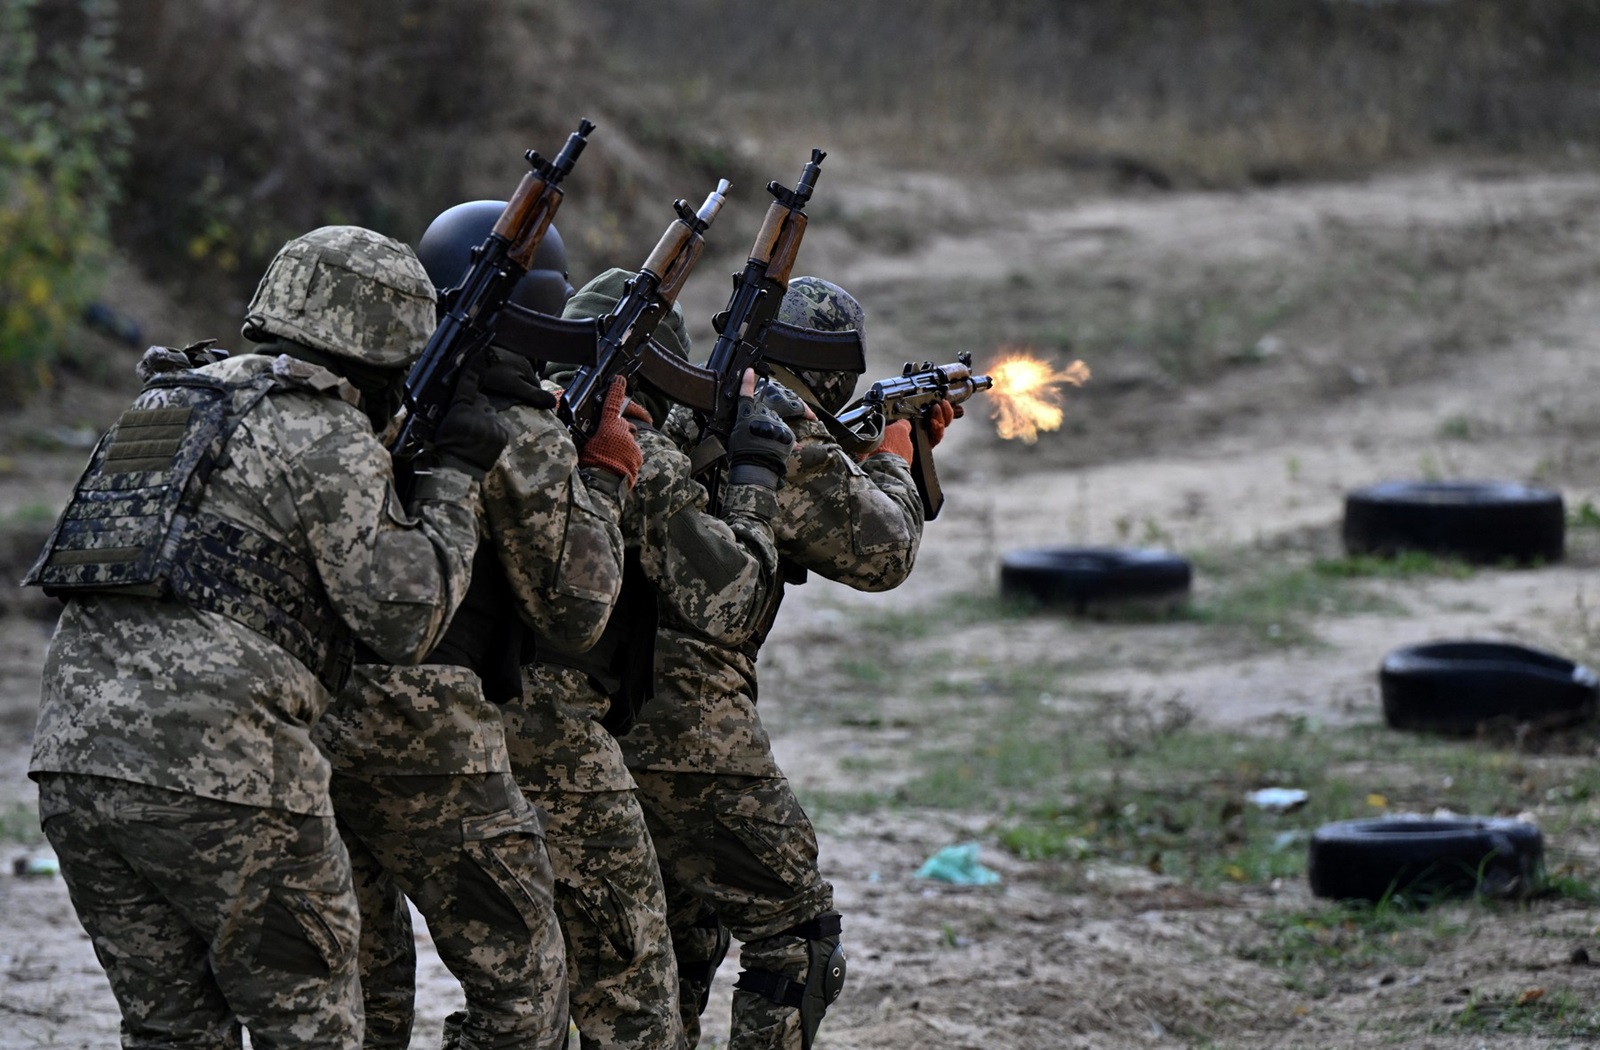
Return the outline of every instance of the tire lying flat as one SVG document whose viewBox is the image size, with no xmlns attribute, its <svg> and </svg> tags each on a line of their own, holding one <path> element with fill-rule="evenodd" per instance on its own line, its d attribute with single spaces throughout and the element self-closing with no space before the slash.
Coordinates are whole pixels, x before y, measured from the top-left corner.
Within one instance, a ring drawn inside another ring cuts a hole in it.
<svg viewBox="0 0 1600 1050">
<path fill-rule="evenodd" d="M 1090 547 L 1055 547 L 1013 551 L 1003 556 L 1000 575 L 1001 596 L 1031 600 L 1045 606 L 1081 612 L 1114 605 L 1173 606 L 1181 603 L 1189 594 L 1193 572 L 1189 560 L 1162 550 L 1142 548 Z"/>
<path fill-rule="evenodd" d="M 1452 894 L 1477 892 L 1492 896 L 1526 895 L 1536 888 L 1542 872 L 1543 840 L 1537 826 L 1506 818 L 1465 817 L 1441 819 L 1393 819 L 1353 820 L 1324 825 L 1314 833 L 1310 844 L 1308 877 L 1312 894 L 1328 899 L 1378 901 L 1393 894 L 1421 901 Z"/>
<path fill-rule="evenodd" d="M 1565 508 L 1560 492 L 1506 481 L 1390 481 L 1351 491 L 1346 495 L 1342 533 L 1347 553 L 1391 556 L 1410 550 L 1454 556 L 1479 564 L 1555 562 L 1564 556 Z"/>
<path fill-rule="evenodd" d="M 1553 653 L 1512 643 L 1462 640 L 1446 640 L 1398 648 L 1386 654 L 1379 668 L 1379 683 L 1386 722 L 1393 728 L 1469 736 L 1486 722 L 1527 723 L 1550 729 L 1594 719 L 1600 700 L 1600 678 L 1592 669 Z"/>
</svg>

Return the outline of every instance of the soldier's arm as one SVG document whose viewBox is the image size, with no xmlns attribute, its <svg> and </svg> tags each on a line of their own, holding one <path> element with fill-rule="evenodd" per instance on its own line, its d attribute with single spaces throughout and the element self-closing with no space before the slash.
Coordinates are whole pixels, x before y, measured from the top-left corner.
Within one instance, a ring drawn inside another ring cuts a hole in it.
<svg viewBox="0 0 1600 1050">
<path fill-rule="evenodd" d="M 707 494 L 690 475 L 689 460 L 670 440 L 656 431 L 641 427 L 637 438 L 644 452 L 644 466 L 624 508 L 624 531 L 630 543 L 638 542 L 642 566 L 656 588 L 662 612 L 680 624 L 726 645 L 740 645 L 759 624 L 778 574 L 778 558 L 770 524 L 777 507 L 771 490 L 752 485 L 726 485 L 722 518 L 706 513 Z"/>
<path fill-rule="evenodd" d="M 580 651 L 590 648 L 599 638 L 621 590 L 623 543 L 619 525 L 622 494 L 621 480 L 607 471 L 580 471 L 575 448 L 565 428 L 551 411 L 515 405 L 506 411 L 517 433 L 483 483 L 483 498 L 490 539 L 518 600 L 522 619 L 564 649 Z"/>
<path fill-rule="evenodd" d="M 785 557 L 824 577 L 864 591 L 885 591 L 902 584 L 913 568 L 924 525 L 922 504 L 908 463 L 897 455 L 886 453 L 871 454 L 859 465 L 835 443 L 821 424 L 813 421 L 790 421 L 799 440 L 784 487 L 777 494 L 779 512 L 773 523 L 778 547 Z"/>
<path fill-rule="evenodd" d="M 365 419 L 352 412 L 348 418 L 311 442 L 286 466 L 296 489 L 298 517 L 332 605 L 359 638 L 386 659 L 399 664 L 416 663 L 438 642 L 466 591 L 477 540 L 478 484 L 464 472 L 443 468 L 419 479 L 413 499 L 414 516 L 404 509 L 395 490 L 389 453 L 365 427 Z"/>
</svg>

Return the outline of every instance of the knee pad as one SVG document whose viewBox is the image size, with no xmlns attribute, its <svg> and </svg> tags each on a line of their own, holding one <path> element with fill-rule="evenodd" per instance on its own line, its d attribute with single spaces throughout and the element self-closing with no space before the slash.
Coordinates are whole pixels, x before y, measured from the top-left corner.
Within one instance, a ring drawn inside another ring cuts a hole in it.
<svg viewBox="0 0 1600 1050">
<path fill-rule="evenodd" d="M 841 915 L 830 912 L 784 931 L 778 936 L 796 936 L 806 940 L 808 963 L 804 981 L 798 982 L 783 975 L 763 970 L 744 970 L 735 983 L 736 988 L 757 994 L 773 1002 L 798 1009 L 801 1017 L 802 1050 L 810 1050 L 826 1010 L 841 995 L 847 972 L 846 957 L 840 942 Z"/>
</svg>

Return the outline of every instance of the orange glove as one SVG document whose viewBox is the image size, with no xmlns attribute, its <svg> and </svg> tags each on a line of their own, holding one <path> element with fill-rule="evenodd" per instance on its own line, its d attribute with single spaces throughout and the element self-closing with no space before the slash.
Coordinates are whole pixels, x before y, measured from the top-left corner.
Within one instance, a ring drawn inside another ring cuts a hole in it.
<svg viewBox="0 0 1600 1050">
<path fill-rule="evenodd" d="M 578 458 L 579 466 L 608 470 L 623 478 L 630 489 L 635 482 L 642 464 L 642 453 L 635 438 L 633 426 L 622 418 L 623 407 L 627 396 L 627 383 L 625 377 L 617 376 L 608 391 L 600 412 L 600 422 L 596 432 L 585 441 Z"/>
<path fill-rule="evenodd" d="M 622 412 L 623 417 L 654 426 L 654 421 L 649 412 L 637 401 L 629 399 Z"/>
<path fill-rule="evenodd" d="M 909 464 L 913 458 L 913 446 L 912 425 L 910 421 L 902 419 L 890 424 L 885 430 L 882 442 L 873 454 L 886 453 L 897 456 Z"/>
<path fill-rule="evenodd" d="M 937 446 L 942 440 L 947 426 L 960 414 L 956 406 L 947 401 L 940 400 L 935 402 L 931 405 L 927 418 L 930 437 L 930 447 Z"/>
</svg>

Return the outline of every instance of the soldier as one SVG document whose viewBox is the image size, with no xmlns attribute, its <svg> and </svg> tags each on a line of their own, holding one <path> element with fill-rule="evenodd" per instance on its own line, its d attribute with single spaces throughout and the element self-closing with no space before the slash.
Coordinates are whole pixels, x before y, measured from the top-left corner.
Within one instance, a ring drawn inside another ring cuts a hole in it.
<svg viewBox="0 0 1600 1050">
<path fill-rule="evenodd" d="M 810 1047 L 825 1009 L 839 993 L 844 977 L 840 915 L 833 909 L 832 886 L 820 875 L 815 832 L 775 759 L 757 709 L 756 659 L 781 603 L 782 585 L 769 594 L 758 627 L 739 643 L 705 639 L 665 614 L 658 637 L 656 695 L 621 745 L 637 783 L 663 872 L 680 975 L 680 1007 L 690 1045 L 695 1045 L 712 978 L 734 936 L 741 940 L 742 971 L 735 986 L 729 1050 Z M 841 448 L 812 408 L 834 414 L 851 398 L 857 377 L 852 373 L 795 372 L 804 399 L 774 384 L 767 398 L 798 436 L 772 524 L 787 581 L 802 581 L 807 569 L 864 591 L 884 590 L 902 583 L 911 569 L 923 530 L 922 506 L 908 467 L 913 444 L 906 420 L 887 427 L 881 445 L 858 462 Z M 855 298 L 829 282 L 799 276 L 790 282 L 778 319 L 822 331 L 862 330 L 864 315 Z M 692 423 L 679 411 L 672 429 L 683 441 L 693 439 Z M 937 437 L 952 416 L 946 404 L 933 421 Z"/>
<path fill-rule="evenodd" d="M 571 1008 L 585 1050 L 672 1050 L 685 1044 L 677 1006 L 678 984 L 658 866 L 634 787 L 613 732 L 623 733 L 650 689 L 651 656 L 658 612 L 697 636 L 736 646 L 755 628 L 774 584 L 777 564 L 769 521 L 775 508 L 774 490 L 786 466 L 793 435 L 774 414 L 754 402 L 754 374 L 746 376 L 745 412 L 728 443 L 731 469 L 722 520 L 705 513 L 706 493 L 690 476 L 689 461 L 659 429 L 670 403 L 644 381 L 635 390 L 627 412 L 636 424 L 645 464 L 623 507 L 622 530 L 627 550 L 623 595 L 599 644 L 584 653 L 541 631 L 535 643 L 535 660 L 524 667 L 524 695 L 504 708 L 513 763 L 524 792 L 550 814 L 548 838 L 556 870 L 556 898 L 567 943 Z M 631 273 L 616 268 L 595 278 L 569 302 L 567 317 L 595 317 L 614 307 Z M 688 339 L 677 305 L 656 329 L 656 339 L 669 351 L 687 357 Z"/>
<path fill-rule="evenodd" d="M 352 638 L 400 664 L 432 650 L 466 590 L 476 542 L 477 475 L 496 459 L 506 435 L 469 377 L 436 433 L 437 462 L 416 487 L 409 513 L 394 492 L 389 454 L 373 432 L 394 414 L 405 373 L 434 328 L 434 289 L 410 248 L 365 229 L 327 226 L 288 242 L 273 260 L 250 303 L 242 333 L 262 346 L 243 356 L 151 349 L 140 370 L 146 388 L 101 441 L 28 581 L 68 599 L 47 655 L 30 775 L 39 781 L 42 827 L 59 856 L 70 895 L 120 1004 L 124 1048 L 241 1047 L 241 1025 L 257 1047 L 358 1048 L 363 1034 L 356 962 L 357 910 L 349 864 L 328 799 L 329 764 L 311 741 L 311 729 L 348 671 Z"/>
<path fill-rule="evenodd" d="M 564 948 L 552 901 L 552 872 L 541 815 L 514 782 L 499 708 L 521 689 L 517 679 L 525 620 L 574 651 L 592 646 L 611 613 L 621 582 L 620 501 L 639 471 L 640 451 L 620 412 L 625 392 L 620 384 L 606 403 L 599 431 L 578 451 L 526 356 L 493 348 L 480 383 L 515 435 L 483 480 L 483 538 L 474 566 L 471 588 L 442 643 L 417 667 L 358 662 L 353 680 L 318 727 L 317 739 L 333 761 L 332 802 L 352 857 L 362 914 L 361 971 L 367 1018 L 366 1050 L 406 1050 L 414 1017 L 415 952 L 407 896 L 424 916 L 438 954 L 462 985 L 467 1009 L 447 1019 L 445 1046 L 513 1050 L 562 1046 L 568 1030 Z M 503 209 L 503 202 L 481 201 L 449 208 L 431 224 L 418 244 L 418 254 L 440 288 L 455 282 Z M 552 227 L 511 295 L 513 303 L 557 315 L 571 291 L 562 239 Z"/>
</svg>

